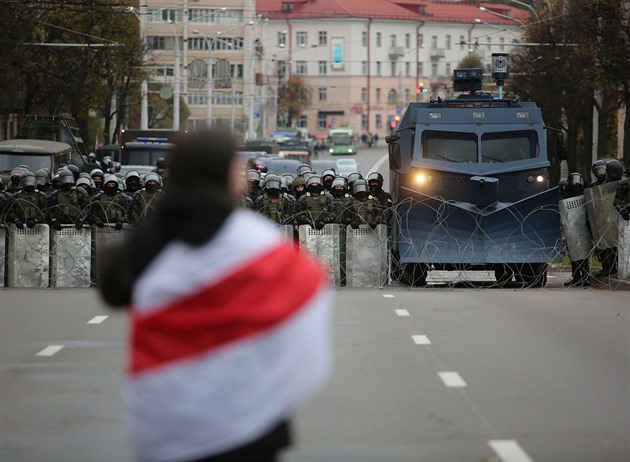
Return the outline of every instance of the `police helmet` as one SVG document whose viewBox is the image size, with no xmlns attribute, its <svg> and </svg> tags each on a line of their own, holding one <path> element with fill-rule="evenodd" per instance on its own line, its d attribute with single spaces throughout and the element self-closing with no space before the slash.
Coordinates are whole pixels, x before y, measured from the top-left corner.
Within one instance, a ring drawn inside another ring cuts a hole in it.
<svg viewBox="0 0 630 462">
<path fill-rule="evenodd" d="M 260 176 L 259 172 L 254 169 L 251 169 L 246 172 L 245 178 L 249 184 L 254 185 L 252 184 L 257 184 L 260 180 Z"/>
<path fill-rule="evenodd" d="M 80 177 L 77 181 L 76 183 L 77 187 L 81 187 L 84 185 L 88 187 L 84 189 L 87 189 L 89 193 L 94 186 L 94 185 L 91 179 L 92 178 Z"/>
<path fill-rule="evenodd" d="M 21 176 L 20 183 L 22 187 L 36 187 L 36 179 L 35 174 L 29 171 L 25 171 Z"/>
<path fill-rule="evenodd" d="M 60 171 L 59 174 L 59 183 L 62 185 L 67 184 L 74 185 L 76 181 L 72 171 L 63 169 L 65 170 Z"/>
<path fill-rule="evenodd" d="M 384 181 L 383 176 L 378 172 L 373 172 L 368 175 L 367 180 L 368 184 L 373 181 L 378 181 L 380 187 L 381 186 L 382 186 Z"/>
<path fill-rule="evenodd" d="M 97 169 L 93 169 L 90 173 L 90 175 L 93 179 L 96 176 L 103 178 L 104 177 L 104 173 L 101 169 L 95 168 Z"/>
<path fill-rule="evenodd" d="M 348 174 L 348 176 L 347 177 L 349 185 L 351 185 L 356 181 L 360 179 L 363 179 L 363 177 L 360 173 L 356 172 L 355 172 Z"/>
<path fill-rule="evenodd" d="M 304 176 L 304 174 L 313 172 L 312 171 L 312 168 L 307 164 L 302 164 L 298 166 L 297 171 L 297 175 L 300 176 Z"/>
<path fill-rule="evenodd" d="M 167 167 L 165 158 L 159 157 L 156 162 L 156 167 L 160 169 L 166 169 L 166 167 Z"/>
<path fill-rule="evenodd" d="M 78 178 L 80 173 L 80 171 L 79 167 L 73 164 L 69 164 L 67 167 L 72 173 L 74 177 L 75 181 L 75 183 Z"/>
<path fill-rule="evenodd" d="M 25 173 L 29 171 L 28 169 L 23 167 L 24 166 L 19 166 L 11 170 L 11 178 L 15 177 L 17 178 L 21 178 Z"/>
<path fill-rule="evenodd" d="M 343 187 L 344 192 L 347 191 L 348 185 L 347 186 L 347 181 L 344 177 L 340 176 L 338 176 L 333 180 L 332 185 L 332 189 L 334 189 L 339 186 Z"/>
<path fill-rule="evenodd" d="M 309 182 L 309 178 L 314 175 L 312 172 L 306 172 L 302 177 L 303 177 L 308 185 Z"/>
<path fill-rule="evenodd" d="M 567 178 L 563 178 L 559 180 L 558 185 L 559 191 L 562 193 L 566 193 L 566 192 L 568 189 L 568 182 Z"/>
<path fill-rule="evenodd" d="M 606 168 L 607 176 L 609 181 L 616 181 L 621 179 L 623 174 L 623 166 L 621 162 L 617 159 L 610 159 L 606 164 Z"/>
<path fill-rule="evenodd" d="M 143 185 L 146 185 L 147 182 L 152 181 L 157 181 L 157 182 L 161 187 L 162 183 L 162 179 L 159 174 L 158 174 L 154 172 L 149 172 L 151 173 L 146 174 L 143 179 Z"/>
<path fill-rule="evenodd" d="M 129 170 L 125 175 L 125 181 L 126 181 L 131 178 L 135 178 L 134 177 L 140 180 L 140 176 L 138 172 L 134 170 Z"/>
<path fill-rule="evenodd" d="M 584 180 L 583 176 L 579 173 L 573 171 L 567 178 L 569 188 L 572 193 L 582 193 L 584 186 Z"/>
<path fill-rule="evenodd" d="M 317 185 L 321 185 L 322 183 L 321 177 L 318 175 L 313 174 L 309 176 L 310 177 L 306 180 L 308 185 L 308 186 Z"/>
<path fill-rule="evenodd" d="M 358 179 L 354 182 L 353 187 L 353 195 L 355 195 L 359 193 L 367 193 L 368 191 L 368 187 L 367 182 L 363 179 Z"/>
<path fill-rule="evenodd" d="M 606 161 L 601 159 L 596 161 L 592 164 L 591 170 L 593 174 L 597 179 L 601 179 L 605 178 L 606 174 Z"/>
<path fill-rule="evenodd" d="M 38 186 L 45 186 L 49 181 L 49 176 L 47 172 L 43 169 L 40 169 L 35 172 L 36 180 L 36 182 Z"/>
<path fill-rule="evenodd" d="M 333 177 L 333 180 L 336 176 L 336 173 L 334 169 L 326 169 L 322 172 L 321 177 L 323 181 L 326 177 L 331 176 Z"/>
<path fill-rule="evenodd" d="M 277 175 L 273 174 L 269 174 L 265 177 L 264 184 L 264 189 L 267 190 L 281 190 L 281 186 L 282 186 L 280 177 Z"/>
</svg>

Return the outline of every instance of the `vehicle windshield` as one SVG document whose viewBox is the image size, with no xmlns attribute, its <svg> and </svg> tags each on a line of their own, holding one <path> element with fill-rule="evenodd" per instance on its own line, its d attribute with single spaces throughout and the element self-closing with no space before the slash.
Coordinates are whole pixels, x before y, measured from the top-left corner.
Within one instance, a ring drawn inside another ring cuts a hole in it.
<svg viewBox="0 0 630 462">
<path fill-rule="evenodd" d="M 332 136 L 331 137 L 331 141 L 333 144 L 342 145 L 347 145 L 352 144 L 352 137 L 347 135 L 334 135 Z"/>
<path fill-rule="evenodd" d="M 52 156 L 40 155 L 36 155 L 9 153 L 0 153 L 0 172 L 9 172 L 14 168 L 20 165 L 27 165 L 32 173 L 40 169 L 45 168 L 52 169 Z"/>
<path fill-rule="evenodd" d="M 486 133 L 481 135 L 481 163 L 502 163 L 523 160 L 538 157 L 539 149 L 537 134 L 534 130 L 524 130 L 522 131 L 513 131 Z M 478 163 L 479 142 L 478 135 L 474 133 L 468 133 L 428 130 L 422 133 L 422 150 L 424 158 L 459 163 Z"/>
<path fill-rule="evenodd" d="M 127 147 L 122 152 L 122 165 L 150 165 L 155 166 L 158 159 L 162 158 L 166 159 L 169 150 L 163 149 L 156 149 L 149 147 L 136 148 L 134 147 Z"/>
</svg>

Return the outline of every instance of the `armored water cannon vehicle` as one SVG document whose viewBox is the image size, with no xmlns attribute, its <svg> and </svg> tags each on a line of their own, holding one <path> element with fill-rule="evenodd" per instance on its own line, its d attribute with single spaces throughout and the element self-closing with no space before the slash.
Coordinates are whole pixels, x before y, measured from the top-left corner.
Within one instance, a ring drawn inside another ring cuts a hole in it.
<svg viewBox="0 0 630 462">
<path fill-rule="evenodd" d="M 394 260 L 400 263 L 399 273 L 404 284 L 424 285 L 429 270 L 493 270 L 498 283 L 503 284 L 514 280 L 528 286 L 544 286 L 548 263 L 561 260 L 562 251 L 557 188 L 549 188 L 548 134 L 539 108 L 534 102 L 523 102 L 502 98 L 502 86 L 509 73 L 509 54 L 497 54 L 492 56 L 494 67 L 492 75 L 499 88 L 499 97 L 482 92 L 483 69 L 455 69 L 454 74 L 454 92 L 468 92 L 452 99 L 410 103 L 399 124 L 387 138 L 390 170 L 390 189 L 397 208 L 397 216 L 392 229 Z M 560 138 L 549 136 L 555 145 Z"/>
</svg>

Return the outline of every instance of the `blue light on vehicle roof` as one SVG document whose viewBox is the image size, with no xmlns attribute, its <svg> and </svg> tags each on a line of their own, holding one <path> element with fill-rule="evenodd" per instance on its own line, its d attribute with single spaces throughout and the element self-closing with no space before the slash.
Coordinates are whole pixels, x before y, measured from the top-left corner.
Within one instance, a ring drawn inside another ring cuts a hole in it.
<svg viewBox="0 0 630 462">
<path fill-rule="evenodd" d="M 146 137 L 138 137 L 137 136 L 136 141 L 141 142 L 168 142 L 168 138 L 147 137 Z"/>
</svg>

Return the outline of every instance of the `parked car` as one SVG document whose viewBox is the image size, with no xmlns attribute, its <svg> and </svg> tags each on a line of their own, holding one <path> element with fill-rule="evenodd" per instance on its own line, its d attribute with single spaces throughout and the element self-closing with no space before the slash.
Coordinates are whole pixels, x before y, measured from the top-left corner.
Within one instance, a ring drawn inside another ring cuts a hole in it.
<svg viewBox="0 0 630 462">
<path fill-rule="evenodd" d="M 338 174 L 343 175 L 347 175 L 351 173 L 358 172 L 360 173 L 359 166 L 355 159 L 351 159 L 341 158 L 342 159 L 337 159 L 336 163 L 336 167 L 335 169 Z"/>
</svg>

